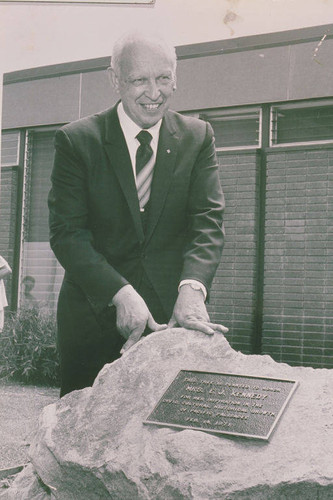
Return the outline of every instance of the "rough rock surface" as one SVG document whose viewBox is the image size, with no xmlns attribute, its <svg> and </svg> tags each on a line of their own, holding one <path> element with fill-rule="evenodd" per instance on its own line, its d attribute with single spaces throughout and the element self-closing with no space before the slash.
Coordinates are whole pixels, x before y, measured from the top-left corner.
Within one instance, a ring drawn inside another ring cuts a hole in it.
<svg viewBox="0 0 333 500">
<path fill-rule="evenodd" d="M 333 370 L 294 367 L 274 362 L 269 356 L 247 355 L 232 350 L 222 335 L 209 336 L 181 329 L 173 329 L 151 335 L 141 341 L 116 362 L 103 368 L 93 387 L 74 392 L 44 409 L 35 440 L 30 450 L 32 466 L 20 473 L 5 498 L 49 500 L 55 498 L 63 500 L 128 499 L 178 500 L 253 499 L 258 500 L 281 499 L 333 499 Z M 269 443 L 241 438 L 219 436 L 196 430 L 181 430 L 142 424 L 172 380 L 181 369 L 223 372 L 298 380 L 300 384 Z M 42 489 L 38 476 L 47 488 Z"/>
</svg>

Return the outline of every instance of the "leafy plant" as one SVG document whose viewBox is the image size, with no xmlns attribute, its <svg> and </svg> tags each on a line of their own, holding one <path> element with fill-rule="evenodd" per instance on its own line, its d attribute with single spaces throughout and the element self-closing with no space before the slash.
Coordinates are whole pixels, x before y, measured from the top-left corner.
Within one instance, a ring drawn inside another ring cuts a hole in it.
<svg viewBox="0 0 333 500">
<path fill-rule="evenodd" d="M 27 383 L 39 384 L 55 386 L 59 384 L 59 365 L 56 347 L 56 322 L 54 313 L 48 310 L 36 307 L 30 308 L 23 308 L 15 312 L 7 313 L 4 329 L 0 334 L 0 377 L 7 377 Z"/>
</svg>

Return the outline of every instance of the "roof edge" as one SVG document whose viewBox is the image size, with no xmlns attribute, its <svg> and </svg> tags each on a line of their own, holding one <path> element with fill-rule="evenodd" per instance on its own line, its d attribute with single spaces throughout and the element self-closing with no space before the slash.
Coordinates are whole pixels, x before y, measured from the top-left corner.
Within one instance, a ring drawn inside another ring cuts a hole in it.
<svg viewBox="0 0 333 500">
<path fill-rule="evenodd" d="M 333 24 L 327 24 L 318 26 L 265 34 L 253 35 L 243 37 L 185 45 L 181 45 L 176 47 L 177 56 L 179 60 L 238 52 L 278 46 L 319 41 L 326 35 L 327 38 L 333 38 Z M 38 79 L 57 77 L 71 74 L 104 70 L 109 67 L 111 58 L 110 56 L 70 62 L 44 66 L 10 72 L 3 75 L 3 85 Z"/>
</svg>

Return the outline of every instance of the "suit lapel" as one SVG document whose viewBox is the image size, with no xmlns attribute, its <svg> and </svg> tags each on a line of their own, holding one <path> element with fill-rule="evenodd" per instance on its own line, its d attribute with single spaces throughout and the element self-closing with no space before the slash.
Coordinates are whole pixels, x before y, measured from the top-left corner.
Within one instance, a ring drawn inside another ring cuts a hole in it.
<svg viewBox="0 0 333 500">
<path fill-rule="evenodd" d="M 155 228 L 162 211 L 170 186 L 175 166 L 175 162 L 179 145 L 179 139 L 170 116 L 169 112 L 164 118 L 161 127 L 158 148 L 154 170 L 150 200 L 149 214 L 146 238 L 146 243 L 148 242 Z"/>
<path fill-rule="evenodd" d="M 127 201 L 137 234 L 139 240 L 148 242 L 153 233 L 160 216 L 169 190 L 173 175 L 179 144 L 179 138 L 176 132 L 170 113 L 167 113 L 162 122 L 151 190 L 149 214 L 146 236 L 144 235 L 137 192 L 130 158 L 125 139 L 120 126 L 116 108 L 116 106 L 105 112 L 105 142 L 104 146 L 110 162 L 115 172 L 122 190 Z"/>
<path fill-rule="evenodd" d="M 137 234 L 139 240 L 143 242 L 144 234 L 141 219 L 138 197 L 130 158 L 125 139 L 120 126 L 117 113 L 116 106 L 106 113 L 105 118 L 105 122 L 106 126 L 105 131 L 105 142 L 104 146 L 110 162 L 117 176 L 120 185 L 128 204 Z"/>
</svg>

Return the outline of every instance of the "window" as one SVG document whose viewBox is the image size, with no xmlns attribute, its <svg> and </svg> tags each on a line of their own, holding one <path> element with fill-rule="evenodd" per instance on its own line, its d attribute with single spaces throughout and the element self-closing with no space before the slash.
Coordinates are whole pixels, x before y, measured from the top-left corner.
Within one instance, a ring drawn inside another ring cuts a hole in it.
<svg viewBox="0 0 333 500">
<path fill-rule="evenodd" d="M 201 118 L 209 122 L 212 126 L 214 131 L 216 143 L 216 148 L 219 150 L 244 149 L 257 148 L 261 148 L 261 112 L 260 108 L 245 108 L 241 109 L 215 110 L 199 114 Z"/>
<path fill-rule="evenodd" d="M 54 146 L 53 147 L 55 129 L 42 128 L 28 131 L 26 158 L 26 175 L 25 184 L 26 200 L 24 204 L 24 225 L 22 251 L 22 261 L 20 285 L 20 304 L 26 307 L 35 305 L 44 306 L 54 309 L 55 307 L 63 275 L 63 270 L 55 258 L 49 244 L 48 212 L 47 199 L 51 184 L 50 177 L 53 164 Z"/>
<path fill-rule="evenodd" d="M 271 146 L 280 145 L 294 145 L 308 143 L 322 143 L 333 142 L 333 101 L 324 101 L 320 102 L 305 103 L 295 103 L 271 107 Z"/>
<path fill-rule="evenodd" d="M 1 135 L 1 166 L 17 166 L 19 163 L 20 133 L 21 132 L 15 131 L 3 131 Z"/>
</svg>

